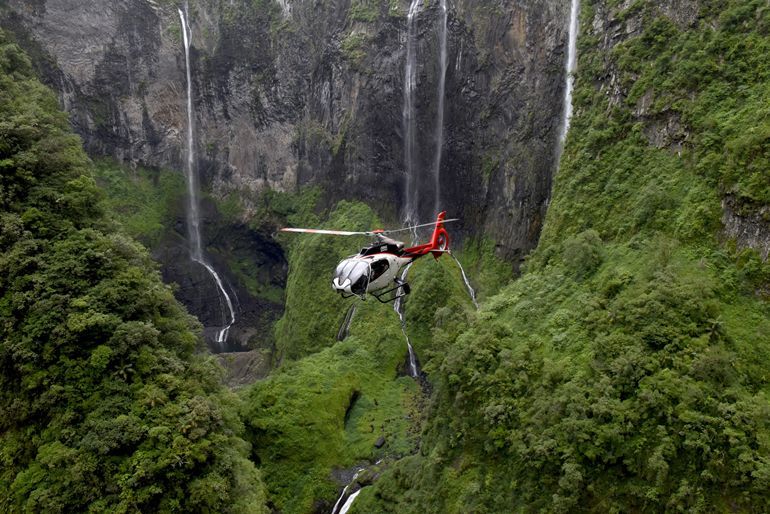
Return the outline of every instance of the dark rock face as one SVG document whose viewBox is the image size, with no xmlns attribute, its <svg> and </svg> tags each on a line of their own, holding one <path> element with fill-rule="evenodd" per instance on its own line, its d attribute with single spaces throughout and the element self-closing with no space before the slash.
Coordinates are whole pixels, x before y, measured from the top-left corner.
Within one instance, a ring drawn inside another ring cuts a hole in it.
<svg viewBox="0 0 770 514">
<path fill-rule="evenodd" d="M 184 214 L 177 206 L 176 221 L 152 251 L 153 257 L 162 264 L 162 274 L 165 282 L 176 284 L 175 295 L 206 327 L 205 334 L 210 349 L 215 353 L 244 351 L 252 349 L 271 349 L 274 344 L 271 326 L 283 315 L 283 290 L 285 289 L 288 265 L 282 249 L 270 235 L 241 223 L 230 223 L 222 221 L 212 202 L 202 201 L 202 238 L 208 243 L 205 252 L 206 261 L 216 270 L 233 302 L 236 318 L 225 343 L 215 343 L 217 329 L 226 325 L 229 319 L 226 305 L 212 276 L 203 266 L 190 259 L 189 247 L 185 239 Z"/>
<path fill-rule="evenodd" d="M 764 205 L 751 205 L 741 204 L 734 196 L 728 195 L 722 201 L 723 214 L 722 219 L 724 236 L 729 239 L 733 239 L 739 248 L 751 248 L 757 251 L 762 259 L 766 261 L 770 255 L 770 206 Z"/>
<path fill-rule="evenodd" d="M 225 383 L 232 388 L 237 388 L 247 386 L 266 377 L 270 373 L 272 354 L 267 350 L 252 350 L 252 351 L 229 353 L 219 353 L 217 356 L 219 362 L 225 369 L 227 373 L 225 379 Z"/>
<path fill-rule="evenodd" d="M 207 0 L 191 9 L 197 149 L 205 184 L 221 195 L 233 190 L 290 189 L 309 183 L 323 184 L 331 202 L 341 198 L 361 198 L 397 219 L 404 193 L 402 113 L 407 2 L 395 6 L 340 2 L 327 5 L 303 0 L 281 4 Z M 477 0 L 461 0 L 449 5 L 445 130 L 441 175 L 441 204 L 465 219 L 468 234 L 483 227 L 509 257 L 519 255 L 535 243 L 550 185 L 561 106 L 567 6 L 552 0 L 506 1 L 493 6 Z M 97 1 L 50 0 L 33 3 L 10 0 L 3 25 L 18 34 L 23 45 L 37 47 L 38 64 L 48 81 L 59 93 L 89 151 L 136 163 L 180 169 L 184 144 L 184 65 L 177 7 L 146 0 L 124 0 L 107 5 Z M 417 98 L 419 163 L 429 169 L 434 154 L 438 72 L 437 3 L 427 4 L 418 15 L 418 87 Z"/>
<path fill-rule="evenodd" d="M 375 206 L 392 224 L 399 220 L 405 195 L 403 108 L 407 0 L 398 3 L 293 1 L 204 0 L 191 5 L 192 49 L 191 55 L 197 158 L 202 186 L 220 198 L 239 191 L 292 190 L 307 184 L 322 185 L 327 205 L 342 199 L 358 199 Z M 440 172 L 440 206 L 464 221 L 454 228 L 459 237 L 488 236 L 497 242 L 499 254 L 517 263 L 537 242 L 550 190 L 562 109 L 568 3 L 554 0 L 503 0 L 493 5 L 479 0 L 449 1 L 443 149 Z M 0 11 L 0 21 L 31 54 L 43 78 L 56 90 L 91 155 L 109 155 L 128 163 L 182 170 L 186 121 L 184 55 L 177 6 L 152 0 L 122 0 L 106 3 L 93 0 L 10 0 Z M 436 117 L 439 73 L 438 2 L 424 3 L 417 19 L 417 135 L 419 169 L 430 170 L 436 148 Z M 215 315 L 208 301 L 184 298 L 203 319 Z M 174 279 L 177 254 L 166 250 L 158 252 L 169 277 Z M 434 217 L 432 197 L 419 212 L 423 221 Z M 207 233 L 205 244 L 223 240 L 220 233 Z M 245 205 L 244 223 L 255 213 L 255 205 Z"/>
</svg>

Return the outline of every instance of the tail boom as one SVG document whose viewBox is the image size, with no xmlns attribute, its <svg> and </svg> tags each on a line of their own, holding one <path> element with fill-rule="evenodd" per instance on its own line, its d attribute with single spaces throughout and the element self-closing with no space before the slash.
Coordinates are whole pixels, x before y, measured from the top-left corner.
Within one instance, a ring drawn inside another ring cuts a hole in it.
<svg viewBox="0 0 770 514">
<path fill-rule="evenodd" d="M 429 242 L 424 244 L 405 249 L 404 255 L 416 258 L 431 253 L 437 259 L 449 250 L 450 239 L 448 233 L 444 227 L 443 221 L 445 220 L 446 212 L 442 211 L 438 215 L 433 233 Z"/>
</svg>

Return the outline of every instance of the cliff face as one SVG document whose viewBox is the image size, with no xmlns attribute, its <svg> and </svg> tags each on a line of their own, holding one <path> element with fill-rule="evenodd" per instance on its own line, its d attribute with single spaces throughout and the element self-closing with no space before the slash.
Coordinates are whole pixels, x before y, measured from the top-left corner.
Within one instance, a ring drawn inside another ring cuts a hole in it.
<svg viewBox="0 0 770 514">
<path fill-rule="evenodd" d="M 197 152 L 204 181 L 217 195 L 270 188 L 287 191 L 306 184 L 322 184 L 331 202 L 343 198 L 365 199 L 391 218 L 400 217 L 405 185 L 402 117 L 407 3 L 343 2 L 229 2 L 209 0 L 190 5 Z M 549 189 L 560 117 L 567 7 L 556 1 L 506 1 L 494 6 L 478 1 L 464 0 L 449 4 L 444 142 L 441 171 L 441 205 L 463 219 L 466 234 L 481 228 L 498 242 L 502 254 L 518 258 L 535 244 Z M 137 0 L 110 2 L 59 0 L 29 2 L 10 0 L 3 21 L 31 51 L 45 80 L 55 88 L 91 154 L 113 156 L 130 163 L 181 169 L 184 149 L 184 63 L 177 5 Z M 417 168 L 429 170 L 434 160 L 439 63 L 437 1 L 423 6 L 417 16 Z M 420 214 L 425 219 L 433 216 L 432 197 Z"/>
</svg>

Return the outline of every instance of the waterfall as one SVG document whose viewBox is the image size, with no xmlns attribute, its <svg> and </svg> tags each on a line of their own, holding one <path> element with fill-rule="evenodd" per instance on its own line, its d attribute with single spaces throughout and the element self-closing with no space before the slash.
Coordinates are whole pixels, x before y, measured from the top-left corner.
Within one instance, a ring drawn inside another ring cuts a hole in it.
<svg viewBox="0 0 770 514">
<path fill-rule="evenodd" d="M 345 496 L 349 487 L 353 484 L 361 472 L 365 468 L 359 468 L 355 473 L 352 478 L 349 484 L 345 486 L 340 496 L 334 505 L 331 514 L 340 514 L 347 511 L 350 507 L 349 503 L 352 504 L 352 499 L 351 501 L 349 497 L 347 503 L 346 501 L 341 510 L 338 511 L 338 507 Z M 354 498 L 357 492 L 350 496 Z"/>
<path fill-rule="evenodd" d="M 402 114 L 402 119 L 404 134 L 404 161 L 406 177 L 404 221 L 411 223 L 417 223 L 417 196 L 418 192 L 415 161 L 416 139 L 416 122 L 415 99 L 416 86 L 417 20 L 417 15 L 423 0 L 411 0 L 407 18 L 406 56 L 404 86 L 404 100 Z"/>
<path fill-rule="evenodd" d="M 579 12 L 579 0 L 571 0 L 568 36 L 568 43 L 567 56 L 565 68 L 565 82 L 563 106 L 563 115 L 559 140 L 559 149 L 563 148 L 569 128 L 572 111 L 572 99 L 577 63 L 577 39 L 579 28 L 578 18 Z"/>
<path fill-rule="evenodd" d="M 340 508 L 339 514 L 347 514 L 348 511 L 352 505 L 355 499 L 360 493 L 362 489 L 359 489 L 359 490 L 353 493 L 347 500 L 341 509 Z"/>
<path fill-rule="evenodd" d="M 416 132 L 417 134 L 415 101 L 417 86 L 417 19 L 423 0 L 412 0 L 407 15 L 406 62 L 405 61 L 404 99 L 402 118 L 404 137 L 404 163 L 406 176 L 405 187 L 405 205 L 403 218 L 405 223 L 419 223 L 418 200 L 420 195 L 419 164 L 417 156 Z M 434 190 L 434 212 L 438 212 L 440 204 L 440 171 L 443 143 L 445 88 L 448 53 L 447 48 L 447 24 L 448 12 L 446 0 L 440 0 L 439 42 L 438 82 L 436 98 L 436 123 L 434 135 L 435 151 L 431 170 Z"/>
<path fill-rule="evenodd" d="M 475 291 L 471 285 L 462 265 L 460 261 L 451 253 L 448 253 L 457 264 L 461 272 L 462 277 L 467 290 L 472 301 L 477 310 L 479 309 L 479 305 L 477 301 Z"/>
<path fill-rule="evenodd" d="M 440 211 L 440 169 L 443 146 L 444 114 L 445 86 L 447 62 L 447 7 L 446 0 L 440 0 L 441 17 L 441 21 L 439 29 L 439 44 L 440 48 L 439 65 L 439 77 L 437 97 L 437 101 L 438 105 L 437 109 L 435 153 L 433 165 L 435 196 L 434 212 Z"/>
<path fill-rule="evenodd" d="M 338 331 L 337 337 L 337 341 L 342 341 L 348 337 L 350 325 L 355 314 L 356 310 L 356 304 L 351 304 L 346 313 L 346 314 Z"/>
<path fill-rule="evenodd" d="M 406 321 L 405 317 L 403 297 L 398 297 L 394 303 L 394 309 L 400 318 L 401 329 L 407 343 L 408 352 L 409 356 L 410 374 L 411 377 L 416 378 L 419 376 L 419 371 L 415 353 L 406 330 Z M 403 268 L 400 277 L 401 282 L 406 280 L 409 270 L 413 263 L 412 261 Z M 402 289 L 398 288 L 397 294 L 402 294 Z"/>
<path fill-rule="evenodd" d="M 188 26 L 185 13 L 180 9 L 178 9 L 180 17 L 185 54 L 186 88 L 187 97 L 186 102 L 187 122 L 187 148 L 186 173 L 188 194 L 187 223 L 188 240 L 192 259 L 196 261 L 202 259 L 202 248 L 199 223 L 199 206 L 197 192 L 197 177 L 195 173 L 193 140 L 192 90 L 189 52 L 191 35 L 191 31 Z"/>
<path fill-rule="evenodd" d="M 187 147 L 186 174 L 188 194 L 187 215 L 187 229 L 191 260 L 203 266 L 213 278 L 217 287 L 218 293 L 227 313 L 224 319 L 228 319 L 226 326 L 217 331 L 215 338 L 216 343 L 224 343 L 227 339 L 229 330 L 236 320 L 234 307 L 231 299 L 225 288 L 222 280 L 215 270 L 206 260 L 203 254 L 200 230 L 200 223 L 197 174 L 196 174 L 193 137 L 194 121 L 192 106 L 192 90 L 190 61 L 191 29 L 188 22 L 187 5 L 185 5 L 185 12 L 178 8 L 182 31 L 185 54 L 186 86 L 187 98 Z"/>
<path fill-rule="evenodd" d="M 416 378 L 419 376 L 419 372 L 416 359 L 416 355 L 414 351 L 404 326 L 402 324 L 402 331 L 405 337 L 407 342 L 409 358 L 410 368 L 410 375 L 412 378 Z"/>
</svg>

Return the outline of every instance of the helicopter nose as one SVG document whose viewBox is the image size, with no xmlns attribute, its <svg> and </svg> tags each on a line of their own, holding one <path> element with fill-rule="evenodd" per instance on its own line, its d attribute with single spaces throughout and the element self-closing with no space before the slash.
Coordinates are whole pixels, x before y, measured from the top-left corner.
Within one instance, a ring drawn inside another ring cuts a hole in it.
<svg viewBox="0 0 770 514">
<path fill-rule="evenodd" d="M 350 289 L 351 283 L 350 279 L 346 278 L 341 280 L 338 276 L 333 279 L 332 285 L 333 289 L 342 292 L 351 293 Z"/>
</svg>

